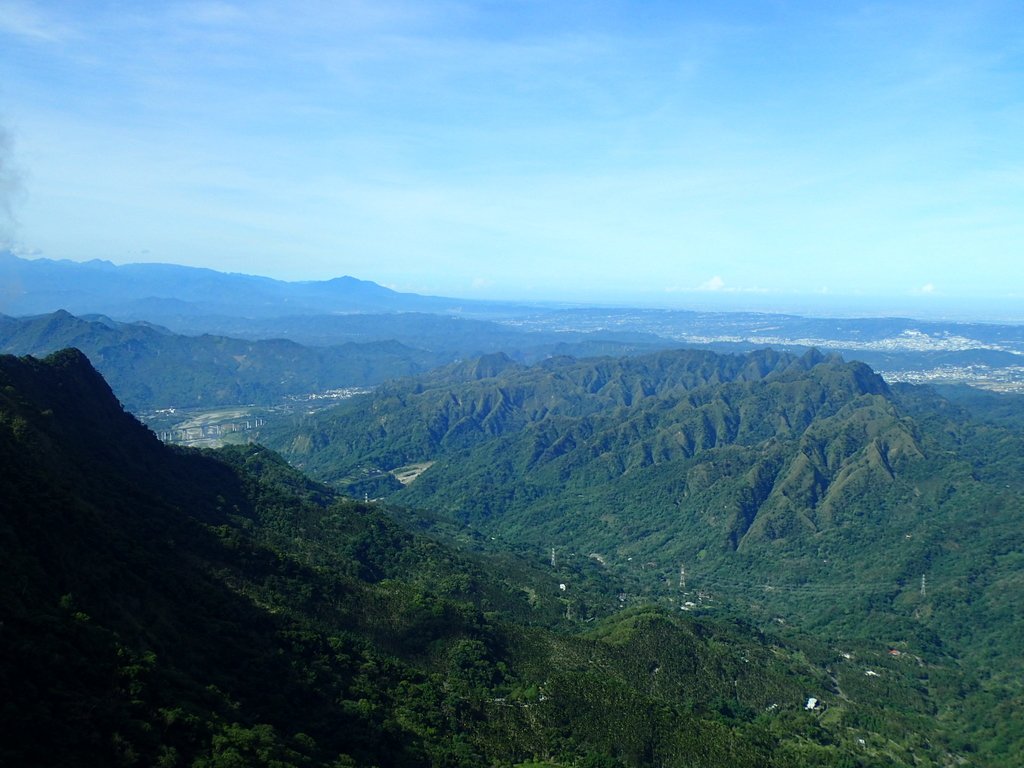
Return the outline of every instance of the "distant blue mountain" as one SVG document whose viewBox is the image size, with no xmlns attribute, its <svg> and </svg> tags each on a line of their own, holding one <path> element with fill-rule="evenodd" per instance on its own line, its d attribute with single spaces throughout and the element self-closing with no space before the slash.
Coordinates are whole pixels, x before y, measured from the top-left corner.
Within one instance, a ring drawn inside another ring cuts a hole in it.
<svg viewBox="0 0 1024 768">
<path fill-rule="evenodd" d="M 169 264 L 128 264 L 119 266 L 107 261 L 95 260 L 83 263 L 64 260 L 22 259 L 7 251 L 0 251 L 0 313 L 15 315 L 41 314 L 63 309 L 75 314 L 100 313 L 123 319 L 222 315 L 255 318 L 279 317 L 284 315 L 401 312 L 415 311 L 439 313 L 458 312 L 467 302 L 463 300 L 396 292 L 372 282 L 346 276 L 324 281 L 285 282 L 270 278 Z"/>
</svg>

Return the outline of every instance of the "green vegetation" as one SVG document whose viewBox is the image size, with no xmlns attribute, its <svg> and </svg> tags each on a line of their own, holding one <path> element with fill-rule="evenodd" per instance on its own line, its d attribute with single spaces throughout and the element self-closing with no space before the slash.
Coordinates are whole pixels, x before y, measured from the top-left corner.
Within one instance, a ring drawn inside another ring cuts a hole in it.
<svg viewBox="0 0 1024 768">
<path fill-rule="evenodd" d="M 642 605 L 593 622 L 584 601 L 614 601 L 620 587 L 596 565 L 582 596 L 576 594 L 587 570 L 569 565 L 534 567 L 510 555 L 494 557 L 464 552 L 404 529 L 371 505 L 348 501 L 297 473 L 272 452 L 256 446 L 202 453 L 165 447 L 124 411 L 80 352 L 65 351 L 43 361 L 0 357 L 0 616 L 0 701 L 3 708 L 0 762 L 13 765 L 306 766 L 506 765 L 675 766 L 942 765 L 953 759 L 933 698 L 966 683 L 953 664 L 899 662 L 870 650 L 882 692 L 871 690 L 831 647 L 801 638 L 781 639 L 734 618 L 690 616 Z M 811 695 L 823 706 L 805 710 Z"/>
<path fill-rule="evenodd" d="M 414 349 L 394 342 L 349 343 L 330 347 L 307 347 L 282 339 L 251 341 L 211 335 L 183 336 L 148 323 L 120 323 L 104 318 L 87 320 L 59 311 L 50 315 L 19 319 L 0 316 L 0 352 L 41 355 L 69 347 L 79 348 L 105 377 L 122 402 L 133 412 L 169 407 L 186 408 L 252 404 L 272 405 L 290 396 L 300 396 L 345 387 L 361 387 L 425 370 L 447 361 L 449 357 Z"/>
<path fill-rule="evenodd" d="M 1024 730 L 1011 712 L 1022 701 L 1021 608 L 1011 597 L 1020 581 L 1024 538 L 1024 442 L 1012 403 L 973 397 L 963 408 L 918 387 L 890 388 L 866 366 L 810 353 L 800 357 L 766 351 L 734 356 L 681 350 L 634 358 L 588 360 L 556 359 L 528 368 L 496 355 L 390 385 L 268 438 L 291 462 L 347 493 L 382 496 L 398 508 L 417 509 L 438 532 L 473 531 L 484 549 L 510 546 L 539 565 L 554 548 L 564 567 L 594 567 L 624 585 L 625 603 L 641 602 L 722 617 L 737 616 L 799 644 L 806 632 L 862 661 L 833 668 L 839 690 L 861 702 L 872 697 L 881 710 L 863 723 L 926 716 L 957 753 L 1007 761 L 1024 749 Z M 433 462 L 413 483 L 401 487 L 388 473 L 397 466 Z M 924 705 L 913 704 L 903 686 L 910 682 Z"/>
</svg>

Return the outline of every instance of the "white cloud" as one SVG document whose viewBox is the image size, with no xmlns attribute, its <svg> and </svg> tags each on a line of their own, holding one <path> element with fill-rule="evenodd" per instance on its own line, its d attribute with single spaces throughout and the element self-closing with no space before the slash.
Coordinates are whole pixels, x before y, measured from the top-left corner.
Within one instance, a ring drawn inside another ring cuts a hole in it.
<svg viewBox="0 0 1024 768">
<path fill-rule="evenodd" d="M 707 291 L 720 291 L 725 289 L 725 282 L 719 275 L 715 275 L 698 286 L 698 290 Z"/>
<path fill-rule="evenodd" d="M 919 294 L 925 294 L 923 295 L 933 294 L 936 289 L 933 283 L 929 282 L 918 288 L 915 292 Z"/>
</svg>

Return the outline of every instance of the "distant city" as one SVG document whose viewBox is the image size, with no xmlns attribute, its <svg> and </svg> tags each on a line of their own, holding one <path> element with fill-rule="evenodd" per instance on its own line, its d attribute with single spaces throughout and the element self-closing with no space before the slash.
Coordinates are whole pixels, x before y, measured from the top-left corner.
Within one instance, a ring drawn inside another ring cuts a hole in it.
<svg viewBox="0 0 1024 768">
<path fill-rule="evenodd" d="M 744 350 L 761 346 L 792 350 L 815 348 L 840 354 L 847 359 L 859 359 L 873 366 L 888 382 L 963 384 L 998 392 L 1024 392 L 1024 326 L 977 323 L 957 323 L 891 318 L 825 319 L 755 313 L 625 309 L 621 310 L 577 309 L 503 320 L 504 324 L 527 331 L 647 334 L 685 344 Z"/>
</svg>

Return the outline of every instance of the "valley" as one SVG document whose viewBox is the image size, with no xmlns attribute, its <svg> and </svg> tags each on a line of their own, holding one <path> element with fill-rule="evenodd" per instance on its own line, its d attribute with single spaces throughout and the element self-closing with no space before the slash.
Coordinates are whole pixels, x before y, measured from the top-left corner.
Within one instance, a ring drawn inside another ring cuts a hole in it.
<svg viewBox="0 0 1024 768">
<path fill-rule="evenodd" d="M 881 677 L 917 669 L 936 677 L 967 675 L 980 701 L 1020 700 L 1019 660 L 982 639 L 1024 620 L 1003 598 L 1006 586 L 1016 581 L 1021 540 L 1024 441 L 1020 432 L 975 422 L 969 413 L 918 388 L 888 383 L 864 365 L 811 353 L 800 356 L 766 351 L 730 355 L 683 349 L 630 358 L 590 360 L 558 359 L 528 367 L 496 356 L 397 382 L 287 429 L 279 425 L 262 438 L 296 465 L 347 493 L 382 498 L 400 519 L 418 519 L 403 510 L 421 510 L 435 531 L 488 553 L 510 546 L 538 567 L 548 563 L 578 621 L 592 621 L 627 606 L 656 605 L 674 613 L 736 618 L 794 640 L 807 633 L 861 659 L 856 665 L 839 655 L 841 690 L 869 691 Z M 613 579 L 621 591 L 597 600 L 575 593 L 577 583 L 597 574 Z M 393 480 L 393 468 L 427 460 L 434 463 L 409 486 Z M 1005 673 L 984 683 L 971 672 L 994 665 Z"/>
<path fill-rule="evenodd" d="M 156 433 L 157 437 L 165 443 L 194 447 L 217 448 L 225 445 L 258 442 L 261 429 L 271 424 L 311 415 L 317 411 L 357 395 L 366 394 L 371 390 L 359 387 L 346 387 L 323 392 L 289 396 L 277 404 L 261 406 L 251 405 L 212 409 L 202 408 L 189 408 L 181 409 L 172 407 L 138 413 L 138 418 Z"/>
</svg>

